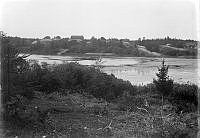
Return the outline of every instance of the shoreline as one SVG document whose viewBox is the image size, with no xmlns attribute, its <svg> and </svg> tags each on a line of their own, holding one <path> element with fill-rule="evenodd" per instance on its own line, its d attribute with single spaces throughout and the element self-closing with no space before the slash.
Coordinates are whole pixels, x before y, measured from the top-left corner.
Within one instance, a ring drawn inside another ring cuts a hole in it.
<svg viewBox="0 0 200 138">
<path fill-rule="evenodd" d="M 29 53 L 23 52 L 25 53 L 19 53 L 21 54 L 25 54 L 38 55 L 53 56 L 73 56 L 88 57 L 95 57 L 93 58 L 97 57 L 95 58 L 100 57 L 107 57 L 105 58 L 112 57 L 116 57 L 114 58 L 121 57 L 128 57 L 126 58 L 130 57 L 147 58 L 177 58 L 184 59 L 182 58 L 191 59 L 198 59 L 198 56 L 142 56 L 126 55 L 120 55 L 113 53 L 93 53 L 89 54 L 85 53 L 69 53 L 60 55 L 54 54 L 37 53 Z"/>
<path fill-rule="evenodd" d="M 117 77 L 124 80 L 128 80 L 133 83 L 138 82 L 136 81 L 140 82 L 144 80 L 152 80 L 153 78 L 151 73 L 156 71 L 156 67 L 160 65 L 161 57 L 123 57 L 115 55 L 116 56 L 102 56 L 102 61 L 108 62 L 104 65 L 103 63 L 101 66 L 106 73 L 112 73 Z M 196 66 L 191 64 L 195 63 L 196 65 L 196 60 L 198 60 L 199 59 L 195 59 L 178 58 L 173 57 L 169 58 L 166 58 L 166 62 L 169 64 L 169 68 L 172 70 L 172 74 L 170 75 L 174 76 L 175 74 L 175 80 L 178 82 L 185 82 L 189 81 L 196 84 L 196 79 L 188 79 L 187 74 L 191 74 L 193 77 L 191 78 L 195 78 L 196 75 L 193 69 L 193 68 L 196 69 Z M 82 65 L 89 66 L 90 66 L 92 62 L 93 64 L 97 58 L 98 60 L 98 56 L 90 56 L 83 54 L 74 54 L 74 53 L 70 55 L 38 55 L 34 54 L 30 56 L 30 60 L 32 58 L 37 60 L 37 59 L 42 62 L 46 62 L 49 64 L 57 64 L 55 63 L 61 64 L 65 62 L 77 62 Z M 133 76 L 137 77 L 137 76 L 141 79 L 135 79 Z M 186 73 L 185 75 L 184 71 L 185 69 Z M 124 75 L 119 75 L 122 73 Z M 176 74 L 180 74 L 179 76 Z M 134 62 L 136 61 L 137 63 Z"/>
</svg>

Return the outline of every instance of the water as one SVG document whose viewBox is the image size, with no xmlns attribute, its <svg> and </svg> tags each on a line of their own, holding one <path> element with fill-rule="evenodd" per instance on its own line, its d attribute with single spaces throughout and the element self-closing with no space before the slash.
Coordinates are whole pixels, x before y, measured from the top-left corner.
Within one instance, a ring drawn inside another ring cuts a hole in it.
<svg viewBox="0 0 200 138">
<path fill-rule="evenodd" d="M 162 59 L 160 58 L 137 57 L 136 57 L 103 57 L 102 60 L 103 61 L 101 65 L 103 65 L 102 71 L 103 71 L 109 74 L 114 74 L 117 78 L 121 78 L 121 79 L 130 81 L 132 84 L 141 85 L 149 83 L 151 83 L 156 76 L 155 74 L 157 71 L 157 67 L 160 66 Z M 198 84 L 198 65 L 199 59 L 174 58 L 165 58 L 166 64 L 169 65 L 169 76 L 174 79 L 175 82 L 184 83 L 188 83 L 186 82 Z M 91 60 L 89 56 L 88 57 L 68 56 L 56 56 L 36 55 L 32 55 L 27 58 L 28 59 L 34 59 L 39 61 L 40 62 L 46 62 L 49 64 L 60 64 L 64 62 L 77 62 L 83 65 L 93 65 L 95 64 L 95 60 Z"/>
</svg>

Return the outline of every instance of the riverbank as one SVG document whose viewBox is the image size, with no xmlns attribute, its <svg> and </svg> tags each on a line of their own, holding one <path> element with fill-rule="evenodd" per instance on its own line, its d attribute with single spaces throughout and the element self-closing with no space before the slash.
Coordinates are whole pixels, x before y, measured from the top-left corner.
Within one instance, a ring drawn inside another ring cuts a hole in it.
<svg viewBox="0 0 200 138">
<path fill-rule="evenodd" d="M 144 56 L 137 56 L 128 54 L 118 55 L 120 54 L 110 53 L 65 53 L 60 55 L 56 54 L 51 54 L 36 52 L 29 52 L 31 53 L 27 52 L 28 53 L 24 52 L 26 54 L 35 54 L 40 55 L 55 56 L 73 56 L 88 57 L 88 56 L 95 57 L 146 57 Z M 171 56 L 164 55 L 160 56 L 145 56 L 147 57 L 151 58 L 150 57 L 154 58 L 158 57 L 156 58 L 182 58 L 195 59 L 199 57 L 197 56 Z"/>
</svg>

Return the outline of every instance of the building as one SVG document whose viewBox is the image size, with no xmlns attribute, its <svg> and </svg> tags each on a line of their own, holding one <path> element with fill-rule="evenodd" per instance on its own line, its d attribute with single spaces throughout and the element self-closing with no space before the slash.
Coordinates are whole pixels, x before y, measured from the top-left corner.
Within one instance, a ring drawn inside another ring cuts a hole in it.
<svg viewBox="0 0 200 138">
<path fill-rule="evenodd" d="M 126 42 L 122 41 L 122 44 L 126 47 L 130 47 L 132 45 L 128 42 Z"/>
<path fill-rule="evenodd" d="M 197 47 L 197 43 L 195 42 L 189 42 L 185 44 L 184 47 L 186 49 L 196 49 Z"/>
<path fill-rule="evenodd" d="M 33 46 L 50 46 L 50 45 L 52 41 L 51 39 L 43 39 L 39 40 L 36 40 L 31 43 Z"/>
<path fill-rule="evenodd" d="M 80 42 L 84 40 L 84 38 L 81 34 L 81 36 L 77 36 L 73 35 L 75 36 L 71 36 L 70 41 L 74 40 L 78 42 Z"/>
</svg>

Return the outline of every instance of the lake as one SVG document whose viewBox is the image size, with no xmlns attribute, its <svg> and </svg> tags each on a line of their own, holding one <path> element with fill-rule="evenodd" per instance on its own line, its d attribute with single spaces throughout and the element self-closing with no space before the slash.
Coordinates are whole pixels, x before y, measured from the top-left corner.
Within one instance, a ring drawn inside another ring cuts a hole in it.
<svg viewBox="0 0 200 138">
<path fill-rule="evenodd" d="M 153 81 L 153 78 L 156 78 L 157 67 L 161 65 L 162 58 L 144 57 L 118 57 L 114 56 L 112 57 L 102 57 L 102 61 L 101 65 L 103 66 L 102 71 L 109 74 L 114 74 L 117 78 L 121 78 L 121 79 L 130 81 L 133 84 L 140 85 L 144 85 Z M 198 63 L 200 63 L 200 59 L 175 58 L 165 58 L 166 64 L 169 65 L 169 76 L 174 79 L 175 82 L 184 83 L 193 83 L 198 84 Z M 27 58 L 27 59 L 31 59 L 38 60 L 38 62 L 46 62 L 49 64 L 60 64 L 64 62 L 77 62 L 83 65 L 94 65 L 96 60 L 95 60 L 89 56 L 60 56 L 38 55 L 32 55 Z"/>
</svg>

